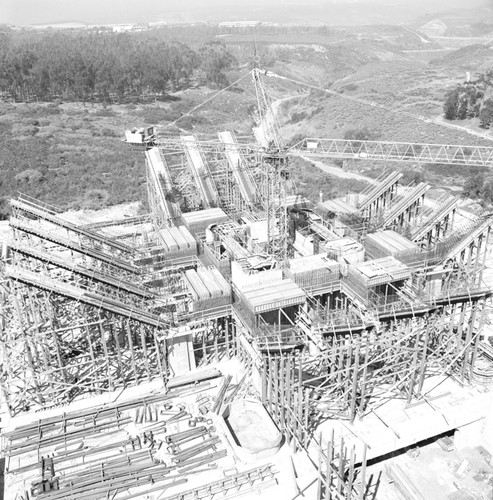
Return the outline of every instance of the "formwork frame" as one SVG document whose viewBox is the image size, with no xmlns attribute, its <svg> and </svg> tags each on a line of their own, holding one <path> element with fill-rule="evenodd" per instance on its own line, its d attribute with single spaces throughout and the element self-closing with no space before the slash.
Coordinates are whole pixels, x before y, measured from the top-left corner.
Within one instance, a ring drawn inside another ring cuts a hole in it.
<svg viewBox="0 0 493 500">
<path fill-rule="evenodd" d="M 72 299 L 10 279 L 4 285 L 8 291 L 8 303 L 4 305 L 3 312 L 9 316 L 2 332 L 2 359 L 7 369 L 2 374 L 2 389 L 12 416 L 31 407 L 40 405 L 44 408 L 69 401 L 81 393 L 88 392 L 100 393 L 158 378 L 166 382 L 166 355 L 163 331 L 165 325 L 156 326 Z"/>
</svg>

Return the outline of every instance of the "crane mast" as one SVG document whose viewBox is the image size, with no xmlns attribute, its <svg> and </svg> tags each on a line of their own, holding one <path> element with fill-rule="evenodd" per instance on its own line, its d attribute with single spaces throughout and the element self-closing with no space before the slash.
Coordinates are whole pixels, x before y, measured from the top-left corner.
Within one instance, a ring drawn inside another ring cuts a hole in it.
<svg viewBox="0 0 493 500">
<path fill-rule="evenodd" d="M 286 180 L 288 179 L 287 158 L 284 152 L 284 147 L 277 119 L 270 99 L 263 84 L 261 73 L 256 64 L 252 72 L 254 86 L 256 93 L 259 118 L 259 124 L 253 130 L 259 144 L 267 150 L 261 161 L 261 189 L 262 204 L 266 210 L 267 220 L 267 237 L 269 252 L 278 262 L 285 263 L 289 255 L 289 244 L 288 217 L 286 203 Z"/>
</svg>

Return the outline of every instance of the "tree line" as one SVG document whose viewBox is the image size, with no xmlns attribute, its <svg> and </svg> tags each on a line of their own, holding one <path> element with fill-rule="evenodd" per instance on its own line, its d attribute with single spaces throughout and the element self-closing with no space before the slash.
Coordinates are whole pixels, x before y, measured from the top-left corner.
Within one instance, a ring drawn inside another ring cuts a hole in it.
<svg viewBox="0 0 493 500">
<path fill-rule="evenodd" d="M 149 33 L 85 33 L 19 34 L 3 31 L 0 35 L 0 90 L 4 95 L 17 101 L 48 100 L 58 97 L 80 101 L 121 101 L 128 97 L 162 95 L 197 84 L 220 86 L 227 84 L 226 73 L 236 62 L 234 57 L 223 44 L 216 42 L 207 42 L 196 48 L 174 41 L 165 42 Z"/>
<path fill-rule="evenodd" d="M 444 108 L 444 114 L 446 119 L 451 120 L 461 120 L 469 118 L 479 118 L 479 125 L 483 128 L 490 128 L 493 124 L 493 69 L 479 75 L 475 81 L 465 82 L 448 91 L 445 97 Z"/>
</svg>

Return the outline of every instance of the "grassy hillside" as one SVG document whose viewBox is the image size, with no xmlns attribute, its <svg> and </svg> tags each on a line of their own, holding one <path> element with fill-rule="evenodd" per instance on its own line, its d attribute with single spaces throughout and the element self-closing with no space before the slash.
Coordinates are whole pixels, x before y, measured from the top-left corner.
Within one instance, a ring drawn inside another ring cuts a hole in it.
<svg viewBox="0 0 493 500">
<path fill-rule="evenodd" d="M 143 153 L 131 149 L 121 141 L 126 129 L 146 124 L 165 125 L 185 114 L 196 105 L 217 92 L 206 89 L 183 92 L 167 102 L 136 105 L 132 104 L 103 106 L 99 104 L 64 103 L 22 104 L 0 103 L 0 217 L 5 217 L 8 212 L 7 200 L 19 193 L 24 193 L 64 209 L 97 208 L 132 201 L 145 201 L 145 174 Z M 209 132 L 217 127 L 238 129 L 243 116 L 244 129 L 252 124 L 248 114 L 250 102 L 237 92 L 221 93 L 220 106 L 205 106 L 190 116 L 183 117 L 174 127 L 166 128 L 163 132 Z"/>
<path fill-rule="evenodd" d="M 377 26 L 373 27 L 335 28 L 291 32 L 280 29 L 261 34 L 257 46 L 261 67 L 279 74 L 338 92 L 340 97 L 304 88 L 285 80 L 265 76 L 265 85 L 273 99 L 286 98 L 279 105 L 283 135 L 288 142 L 295 137 L 306 136 L 341 138 L 350 130 L 368 128 L 373 139 L 458 144 L 493 144 L 489 140 L 458 130 L 442 127 L 434 122 L 443 116 L 443 98 L 447 90 L 465 78 L 465 71 L 488 66 L 491 47 L 473 46 L 455 51 L 441 51 L 440 44 L 398 26 Z M 145 178 L 143 153 L 128 149 L 120 140 L 126 129 L 147 124 L 158 125 L 161 133 L 193 133 L 206 138 L 214 138 L 219 129 L 233 129 L 240 135 L 248 134 L 252 125 L 256 99 L 250 76 L 223 93 L 200 85 L 171 95 L 164 101 L 107 105 L 57 101 L 50 103 L 0 103 L 0 217 L 7 212 L 6 200 L 20 191 L 63 208 L 94 208 L 126 202 L 145 200 Z M 407 180 L 424 179 L 437 186 L 462 186 L 473 173 L 470 169 L 404 164 L 377 164 L 366 161 L 345 162 L 344 168 L 357 170 L 373 177 L 386 168 L 403 168 Z M 335 180 L 301 161 L 293 166 L 300 192 L 317 198 L 320 186 L 326 197 L 339 195 L 362 187 L 344 180 Z M 238 67 L 227 75 L 231 83 L 246 74 L 251 66 L 254 34 L 236 31 L 222 39 L 238 61 Z M 360 98 L 387 107 L 389 111 L 348 100 L 345 96 Z M 459 122 L 474 132 L 486 133 L 472 121 Z M 429 124 L 403 115 L 403 111 L 430 118 Z M 198 105 L 216 95 L 215 99 L 202 106 Z"/>
</svg>

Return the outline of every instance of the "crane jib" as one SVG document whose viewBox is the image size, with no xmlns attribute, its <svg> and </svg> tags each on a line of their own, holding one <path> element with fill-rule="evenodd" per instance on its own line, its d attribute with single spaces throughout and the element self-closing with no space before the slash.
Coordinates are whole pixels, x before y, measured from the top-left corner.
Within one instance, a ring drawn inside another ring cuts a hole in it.
<svg viewBox="0 0 493 500">
<path fill-rule="evenodd" d="M 240 152 L 244 155 L 258 155 L 264 157 L 299 155 L 318 157 L 349 159 L 363 159 L 379 161 L 401 161 L 423 163 L 437 163 L 489 167 L 493 167 L 493 147 L 437 144 L 411 143 L 398 142 L 308 138 L 304 139 L 290 148 L 276 151 L 272 151 L 255 144 L 236 143 L 232 144 L 209 141 L 196 141 L 192 143 L 180 138 L 160 138 L 157 143 L 162 150 L 184 150 L 192 148 L 198 148 L 205 153 L 217 153 L 222 154 L 233 149 Z"/>
<path fill-rule="evenodd" d="M 291 148 L 289 152 L 302 154 L 306 156 L 317 156 L 337 158 L 347 158 L 394 161 L 412 161 L 422 163 L 437 163 L 478 166 L 493 166 L 493 148 L 482 146 L 407 143 L 401 142 L 348 140 L 336 139 L 317 139 L 307 138 Z"/>
</svg>

